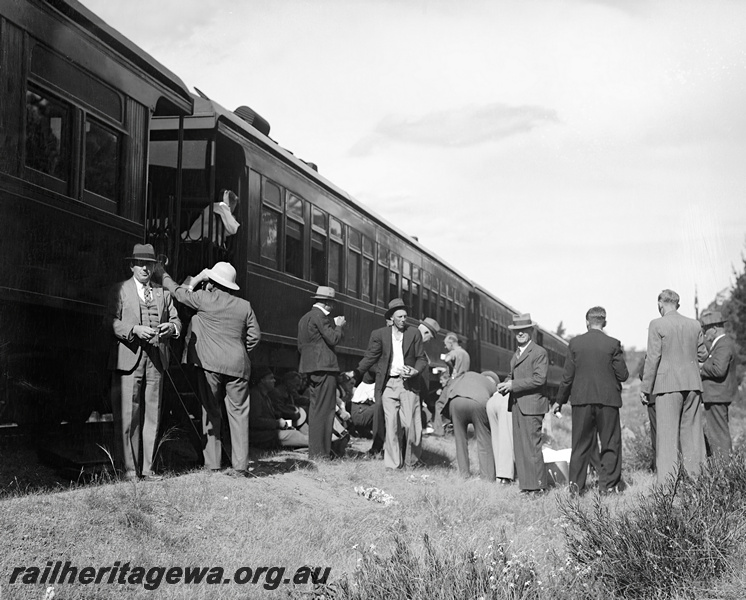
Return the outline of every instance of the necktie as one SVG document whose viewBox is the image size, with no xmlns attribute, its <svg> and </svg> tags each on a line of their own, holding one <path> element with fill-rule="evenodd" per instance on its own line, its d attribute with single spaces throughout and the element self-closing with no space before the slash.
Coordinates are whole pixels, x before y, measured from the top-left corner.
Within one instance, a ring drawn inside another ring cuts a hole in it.
<svg viewBox="0 0 746 600">
<path fill-rule="evenodd" d="M 150 286 L 146 285 L 145 287 L 144 285 L 144 299 L 147 304 L 150 304 L 152 301 L 152 291 Z"/>
</svg>

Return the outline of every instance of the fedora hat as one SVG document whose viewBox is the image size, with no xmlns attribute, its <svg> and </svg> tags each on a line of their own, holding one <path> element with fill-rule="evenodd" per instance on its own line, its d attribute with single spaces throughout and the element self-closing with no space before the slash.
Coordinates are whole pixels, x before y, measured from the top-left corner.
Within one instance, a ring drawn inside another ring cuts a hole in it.
<svg viewBox="0 0 746 600">
<path fill-rule="evenodd" d="M 724 323 L 727 321 L 723 317 L 720 311 L 714 311 L 705 313 L 701 317 L 701 325 L 704 327 L 714 325 L 719 325 Z"/>
<path fill-rule="evenodd" d="M 389 303 L 388 308 L 385 314 L 385 319 L 390 319 L 394 312 L 401 309 L 408 310 L 408 307 L 405 303 L 402 298 L 393 298 Z"/>
<path fill-rule="evenodd" d="M 532 328 L 536 325 L 531 319 L 530 313 L 525 313 L 527 314 L 515 315 L 513 317 L 513 321 L 512 325 L 508 325 L 508 329 L 514 330 Z"/>
<path fill-rule="evenodd" d="M 216 283 L 228 289 L 235 290 L 240 290 L 239 286 L 235 283 L 236 277 L 236 270 L 229 262 L 217 262 L 213 268 L 206 271 L 207 276 Z"/>
<path fill-rule="evenodd" d="M 319 286 L 316 291 L 315 295 L 312 296 L 312 299 L 327 300 L 332 301 L 336 301 L 334 288 L 327 286 Z"/>
<path fill-rule="evenodd" d="M 440 326 L 436 320 L 432 318 L 427 317 L 420 322 L 427 327 L 430 331 L 434 338 L 440 330 Z"/>
<path fill-rule="evenodd" d="M 151 244 L 135 244 L 131 256 L 127 257 L 126 256 L 126 260 L 143 260 L 148 261 L 157 262 L 154 249 Z"/>
</svg>

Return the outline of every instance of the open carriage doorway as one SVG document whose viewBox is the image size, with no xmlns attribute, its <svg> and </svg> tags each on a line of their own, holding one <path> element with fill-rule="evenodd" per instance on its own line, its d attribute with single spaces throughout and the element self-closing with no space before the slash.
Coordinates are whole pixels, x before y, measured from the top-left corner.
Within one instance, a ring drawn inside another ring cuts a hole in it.
<svg viewBox="0 0 746 600">
<path fill-rule="evenodd" d="M 246 257 L 246 244 L 242 242 L 248 234 L 248 191 L 244 153 L 239 145 L 213 130 L 185 130 L 180 145 L 178 130 L 155 130 L 151 133 L 147 241 L 153 245 L 158 255 L 163 255 L 168 261 L 167 269 L 179 283 L 220 261 L 230 262 L 241 272 L 240 264 Z"/>
</svg>

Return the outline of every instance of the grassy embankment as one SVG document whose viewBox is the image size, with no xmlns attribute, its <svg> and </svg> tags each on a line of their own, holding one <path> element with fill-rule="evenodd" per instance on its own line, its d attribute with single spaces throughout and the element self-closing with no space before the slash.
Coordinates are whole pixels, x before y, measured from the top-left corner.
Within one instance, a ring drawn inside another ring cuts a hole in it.
<svg viewBox="0 0 746 600">
<path fill-rule="evenodd" d="M 630 551 L 620 537 L 635 529 L 641 538 L 633 542 L 650 564 L 666 568 L 668 553 L 679 563 L 697 549 L 655 532 L 657 513 L 668 506 L 667 524 L 708 543 L 698 562 L 722 570 L 715 581 L 689 582 L 685 574 L 672 571 L 667 577 L 684 581 L 687 589 L 661 587 L 659 597 L 685 597 L 689 588 L 697 598 L 743 598 L 746 581 L 743 564 L 746 517 L 746 468 L 741 470 L 743 489 L 725 489 L 715 498 L 712 485 L 703 492 L 682 485 L 683 494 L 695 499 L 694 506 L 706 506 L 698 494 L 708 494 L 719 510 L 702 516 L 683 502 L 651 497 L 653 475 L 643 470 L 624 470 L 630 487 L 623 496 L 596 498 L 593 493 L 573 502 L 562 487 L 543 497 L 527 499 L 515 488 L 459 478 L 450 463 L 455 457 L 451 438 L 425 440 L 427 469 L 387 472 L 381 462 L 358 458 L 318 464 L 308 463 L 303 454 L 285 453 L 260 460 L 249 480 L 198 471 L 173 476 L 156 483 L 100 482 L 58 491 L 25 493 L 10 484 L 0 504 L 0 584 L 3 598 L 44 598 L 46 584 L 8 583 L 15 566 L 38 566 L 42 572 L 48 561 L 69 561 L 80 568 L 113 566 L 116 561 L 146 568 L 184 566 L 223 567 L 227 579 L 240 567 L 287 567 L 286 578 L 302 566 L 331 567 L 326 593 L 341 598 L 549 598 L 610 598 L 614 582 L 623 581 Z M 308 598 L 312 585 L 295 586 L 277 581 L 277 590 L 264 589 L 265 573 L 257 584 L 167 584 L 164 576 L 157 590 L 148 591 L 143 584 L 56 584 L 56 598 L 229 598 L 282 597 L 288 592 Z M 627 465 L 645 463 L 644 448 L 649 442 L 640 430 L 644 419 L 634 386 L 625 392 L 625 448 Z M 569 410 L 563 419 L 553 421 L 552 440 L 556 448 L 569 444 Z M 366 499 L 355 492 L 357 486 L 381 488 L 396 501 L 387 505 Z M 734 437 L 744 440 L 746 411 L 739 404 L 732 409 Z M 698 529 L 682 527 L 673 512 L 688 509 L 687 523 L 700 524 Z M 616 550 L 597 558 L 584 551 L 599 544 Z M 665 541 L 648 551 L 645 541 L 658 536 Z M 627 582 L 627 597 L 642 597 L 647 592 L 635 592 Z M 365 441 L 355 448 L 367 449 Z"/>
</svg>

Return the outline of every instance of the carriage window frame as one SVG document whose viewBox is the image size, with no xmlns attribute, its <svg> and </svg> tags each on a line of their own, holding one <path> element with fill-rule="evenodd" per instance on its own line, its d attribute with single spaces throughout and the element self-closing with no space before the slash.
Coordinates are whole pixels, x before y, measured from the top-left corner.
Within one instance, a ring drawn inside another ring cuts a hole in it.
<svg viewBox="0 0 746 600">
<path fill-rule="evenodd" d="M 343 290 L 345 272 L 344 269 L 344 224 L 338 219 L 332 215 L 328 215 L 328 253 L 327 278 L 329 285 L 339 291 Z"/>
<path fill-rule="evenodd" d="M 282 253 L 282 246 L 284 242 L 283 204 L 282 187 L 265 176 L 261 177 L 261 217 L 259 242 L 260 244 L 260 261 L 267 266 L 275 270 L 279 271 L 283 260 Z M 268 246 L 265 234 L 265 214 L 275 219 L 277 224 L 274 243 L 275 253 L 274 257 L 265 253 L 265 250 Z M 278 202 L 274 202 L 272 197 L 268 196 L 267 191 L 273 188 L 278 189 Z"/>
<path fill-rule="evenodd" d="M 122 175 L 124 136 L 120 131 L 108 125 L 104 121 L 89 113 L 83 112 L 83 137 L 82 144 L 83 152 L 82 165 L 83 175 L 81 179 L 81 186 L 84 199 L 89 203 L 114 213 L 118 212 L 119 201 L 122 191 Z M 116 138 L 115 158 L 115 165 L 113 169 L 114 183 L 114 191 L 112 196 L 105 195 L 87 187 L 89 170 L 90 165 L 88 156 L 89 148 L 88 142 L 89 138 L 89 123 L 112 135 Z"/>
<path fill-rule="evenodd" d="M 364 234 L 362 236 L 362 256 L 361 279 L 361 299 L 372 303 L 375 295 L 374 285 L 375 279 L 375 244 L 373 240 Z M 366 277 L 368 281 L 367 287 L 365 284 Z"/>
<path fill-rule="evenodd" d="M 310 280 L 318 285 L 326 285 L 328 280 L 328 250 L 329 242 L 327 228 L 327 214 L 321 209 L 314 205 L 311 205 L 311 267 Z"/>
<path fill-rule="evenodd" d="M 73 137 L 76 119 L 76 108 L 72 103 L 42 86 L 29 81 L 27 86 L 25 95 L 26 117 L 23 132 L 24 141 L 23 150 L 23 168 L 31 181 L 52 190 L 70 196 L 73 177 L 73 165 L 76 152 Z M 40 169 L 28 163 L 30 151 L 29 144 L 29 95 L 35 95 L 42 101 L 46 101 L 65 113 L 65 119 L 61 124 L 59 138 L 55 137 L 59 142 L 59 148 L 65 150 L 65 155 L 59 175 L 65 175 L 64 179 L 53 172 Z"/>
<path fill-rule="evenodd" d="M 347 293 L 356 297 L 360 297 L 360 289 L 362 274 L 362 234 L 349 225 L 347 228 L 347 257 L 346 280 L 346 287 Z"/>
<path fill-rule="evenodd" d="M 300 196 L 286 189 L 285 208 L 285 219 L 283 240 L 284 246 L 284 255 L 283 260 L 284 272 L 292 276 L 302 279 L 304 275 L 304 268 L 306 249 L 306 239 L 304 214 L 305 200 Z M 300 206 L 299 213 L 290 207 Z M 290 249 L 293 244 L 292 239 L 295 243 L 296 250 Z"/>
</svg>

